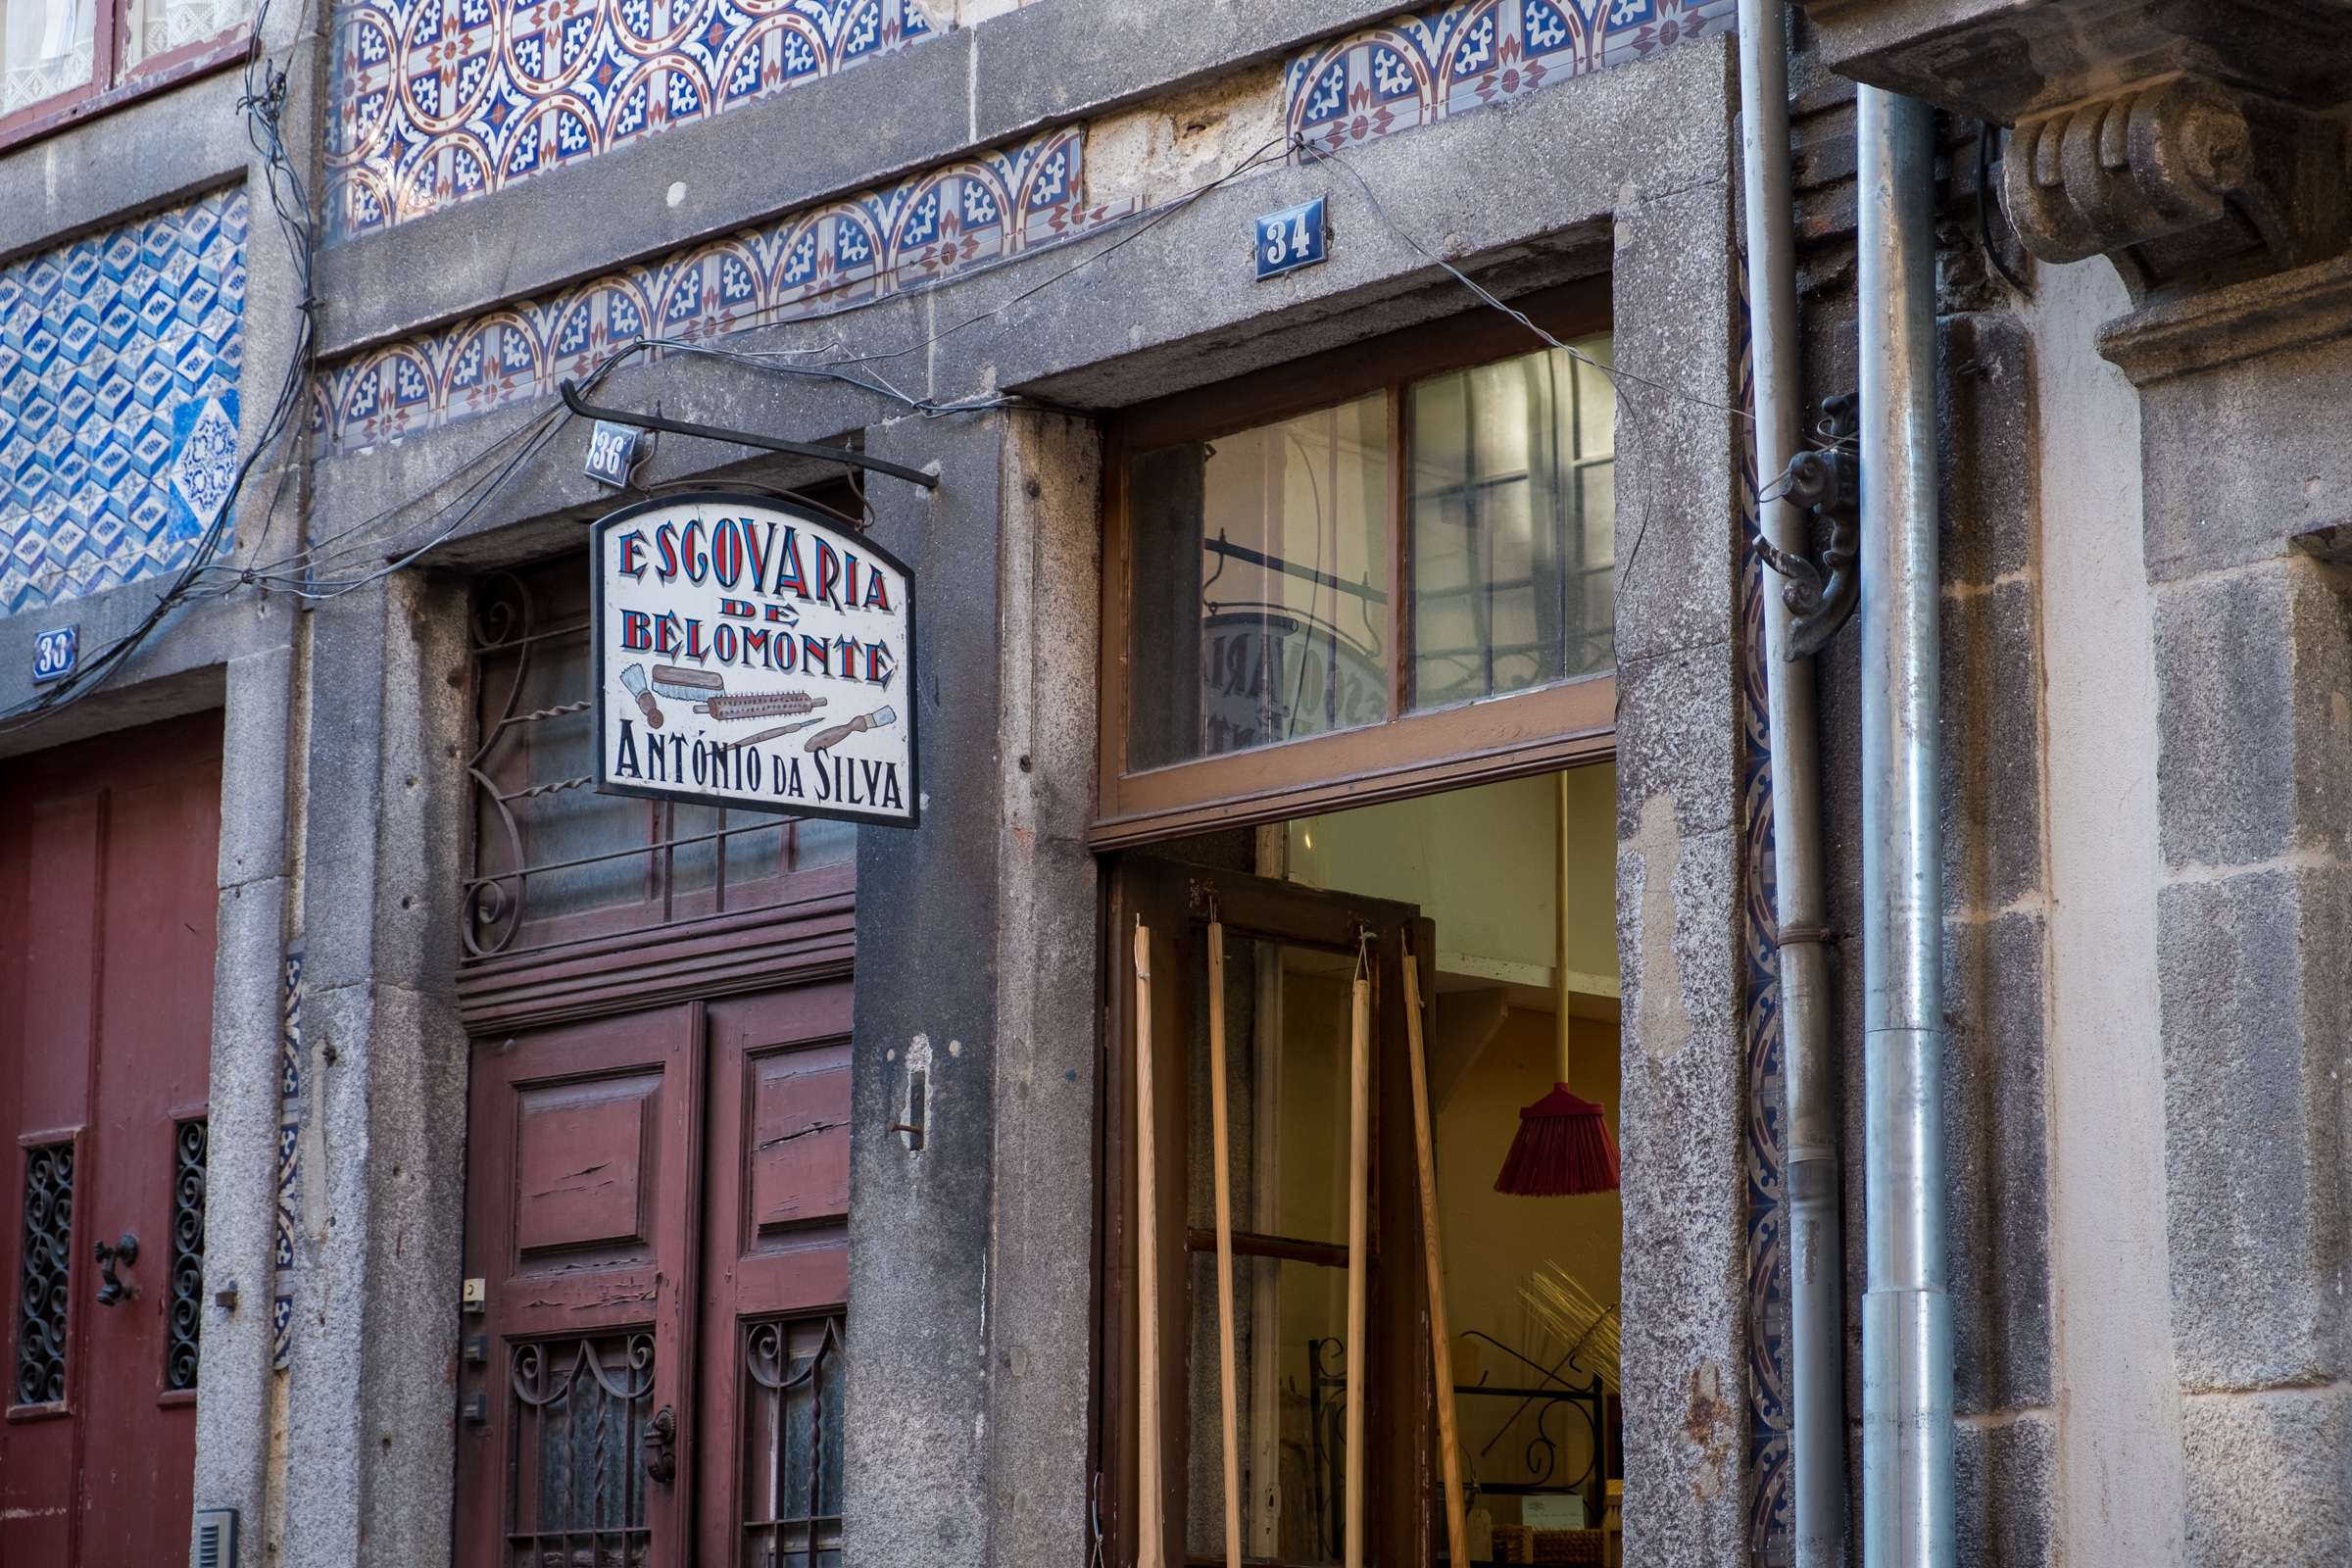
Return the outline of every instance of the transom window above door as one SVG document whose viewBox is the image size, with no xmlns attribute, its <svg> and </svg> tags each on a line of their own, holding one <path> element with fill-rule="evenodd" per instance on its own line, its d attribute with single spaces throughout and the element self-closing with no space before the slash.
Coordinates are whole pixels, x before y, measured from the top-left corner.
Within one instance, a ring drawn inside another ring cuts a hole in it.
<svg viewBox="0 0 2352 1568">
<path fill-rule="evenodd" d="M 1521 772 L 1605 749 L 1613 717 L 1614 416 L 1604 284 L 1553 291 L 1519 304 L 1569 349 L 1552 347 L 1497 312 L 1422 327 L 1199 393 L 1182 394 L 1125 412 L 1111 423 L 1104 618 L 1102 800 L 1097 841 L 1110 845 L 1205 822 L 1262 820 L 1301 806 L 1380 799 L 1430 783 L 1451 767 Z"/>
<path fill-rule="evenodd" d="M 1613 575 L 1616 571 L 1616 415 L 1606 281 L 1518 301 L 1564 348 L 1553 348 L 1504 314 L 1483 311 L 1120 413 L 1110 426 L 1103 612 L 1103 792 L 1095 842 L 1119 844 L 1211 823 L 1245 823 L 1329 804 L 1382 800 L 1472 770 L 1487 776 L 1560 764 L 1606 751 L 1613 722 Z"/>
</svg>

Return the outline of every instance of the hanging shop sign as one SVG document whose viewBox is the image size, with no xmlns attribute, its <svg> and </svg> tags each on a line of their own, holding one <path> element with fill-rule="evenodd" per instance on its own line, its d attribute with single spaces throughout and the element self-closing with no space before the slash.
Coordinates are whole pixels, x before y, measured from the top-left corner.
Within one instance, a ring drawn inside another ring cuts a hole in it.
<svg viewBox="0 0 2352 1568">
<path fill-rule="evenodd" d="M 916 825 L 913 580 L 905 565 L 837 519 L 779 498 L 708 492 L 658 499 L 608 515 L 593 525 L 599 791 L 609 793 L 897 826 Z"/>
</svg>

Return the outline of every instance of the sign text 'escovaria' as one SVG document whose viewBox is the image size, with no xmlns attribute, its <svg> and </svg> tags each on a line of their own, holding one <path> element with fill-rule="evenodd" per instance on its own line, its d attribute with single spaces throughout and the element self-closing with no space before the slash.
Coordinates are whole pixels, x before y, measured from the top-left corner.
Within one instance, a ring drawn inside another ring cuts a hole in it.
<svg viewBox="0 0 2352 1568">
<path fill-rule="evenodd" d="M 836 521 L 779 499 L 711 493 L 660 499 L 612 514 L 594 524 L 600 791 L 894 825 L 916 823 L 913 581 L 904 564 Z"/>
</svg>

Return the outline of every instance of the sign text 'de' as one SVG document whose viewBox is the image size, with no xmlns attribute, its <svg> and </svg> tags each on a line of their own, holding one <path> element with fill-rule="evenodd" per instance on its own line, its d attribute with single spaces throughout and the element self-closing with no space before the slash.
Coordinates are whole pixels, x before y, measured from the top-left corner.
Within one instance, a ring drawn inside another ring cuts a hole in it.
<svg viewBox="0 0 2352 1568">
<path fill-rule="evenodd" d="M 837 521 L 782 499 L 705 492 L 660 499 L 608 515 L 594 525 L 599 791 L 888 825 L 914 826 L 919 814 L 914 744 L 914 582 L 903 564 Z"/>
</svg>

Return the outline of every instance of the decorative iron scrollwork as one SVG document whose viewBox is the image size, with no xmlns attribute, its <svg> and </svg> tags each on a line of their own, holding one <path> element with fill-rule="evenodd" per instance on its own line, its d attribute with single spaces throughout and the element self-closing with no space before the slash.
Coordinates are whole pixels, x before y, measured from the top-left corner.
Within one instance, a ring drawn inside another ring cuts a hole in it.
<svg viewBox="0 0 2352 1568">
<path fill-rule="evenodd" d="M 71 1144 L 56 1143 L 26 1150 L 15 1395 L 17 1404 L 62 1403 L 67 1390 L 66 1343 L 73 1237 L 74 1151 Z"/>
<path fill-rule="evenodd" d="M 174 1178 L 166 1342 L 165 1389 L 170 1392 L 195 1390 L 199 1378 L 209 1125 L 203 1118 L 177 1123 L 174 1141 Z"/>
<path fill-rule="evenodd" d="M 522 1344 L 512 1348 L 510 1363 L 514 1464 L 507 1470 L 509 1538 L 516 1563 L 641 1563 L 650 1546 L 645 1481 L 653 1478 L 642 1461 L 654 1446 L 655 1339 L 650 1331 Z"/>
<path fill-rule="evenodd" d="M 1821 429 L 1830 445 L 1796 454 L 1780 482 L 1788 501 L 1827 522 L 1831 533 L 1818 564 L 1797 552 L 1778 550 L 1760 530 L 1752 543 L 1764 564 L 1786 578 L 1782 597 L 1793 615 L 1786 658 L 1791 662 L 1818 654 L 1845 624 L 1858 605 L 1860 464 L 1851 447 L 1858 432 L 1858 396 L 1848 392 L 1826 399 Z"/>
<path fill-rule="evenodd" d="M 756 1320 L 743 1325 L 741 1345 L 745 1382 L 738 1414 L 741 1448 L 748 1466 L 741 1494 L 741 1562 L 792 1567 L 837 1562 L 842 1541 L 844 1409 L 840 1315 L 813 1318 Z"/>
</svg>

